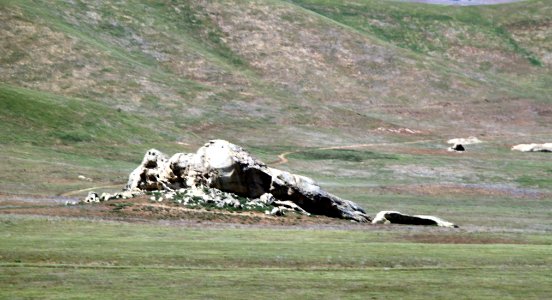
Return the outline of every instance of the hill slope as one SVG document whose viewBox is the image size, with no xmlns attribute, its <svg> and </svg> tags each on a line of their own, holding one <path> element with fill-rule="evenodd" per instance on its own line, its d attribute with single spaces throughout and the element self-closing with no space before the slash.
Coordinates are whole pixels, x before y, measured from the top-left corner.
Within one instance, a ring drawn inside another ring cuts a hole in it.
<svg viewBox="0 0 552 300">
<path fill-rule="evenodd" d="M 303 147 L 307 148 L 353 144 L 434 141 L 462 135 L 482 135 L 505 149 L 518 138 L 522 143 L 550 139 L 552 80 L 552 5 L 538 0 L 488 7 L 445 7 L 383 1 L 202 1 L 153 3 L 148 1 L 91 2 L 77 1 L 1 1 L 0 12 L 0 108 L 2 160 L 1 190 L 11 193 L 56 193 L 89 185 L 75 179 L 82 167 L 99 184 L 109 184 L 108 176 L 119 183 L 149 146 L 161 147 L 165 152 L 189 151 L 211 138 L 223 138 L 246 146 L 264 160 L 271 161 L 278 153 Z M 482 180 L 514 182 L 520 174 L 496 178 L 503 170 L 490 166 Z M 411 156 L 403 164 L 425 159 L 409 149 L 393 149 Z M 421 134 L 394 134 L 379 127 L 395 129 L 407 127 Z M 441 147 L 436 141 L 420 145 L 421 150 Z M 358 177 L 384 184 L 389 182 L 363 174 Z M 406 182 L 418 182 L 419 178 L 408 170 Z M 298 164 L 289 167 L 302 168 L 311 161 L 298 158 Z M 477 179 L 456 178 L 453 182 L 468 183 Z M 324 174 L 324 170 L 314 167 L 313 174 Z M 385 162 L 376 168 L 389 168 Z M 354 168 L 348 164 L 334 167 Z"/>
</svg>

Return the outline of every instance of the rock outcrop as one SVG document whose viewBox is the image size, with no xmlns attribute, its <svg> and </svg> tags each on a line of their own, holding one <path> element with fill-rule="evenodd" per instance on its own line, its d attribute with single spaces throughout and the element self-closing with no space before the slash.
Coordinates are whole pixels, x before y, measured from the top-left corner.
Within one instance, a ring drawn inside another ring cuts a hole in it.
<svg viewBox="0 0 552 300">
<path fill-rule="evenodd" d="M 416 225 L 429 225 L 433 226 L 446 227 L 457 228 L 458 226 L 452 223 L 446 221 L 434 216 L 420 215 L 409 215 L 403 214 L 397 211 L 381 211 L 376 215 L 372 221 L 372 224 L 393 224 Z"/>
<path fill-rule="evenodd" d="M 511 150 L 514 150 L 524 152 L 552 152 L 552 143 L 548 143 L 540 144 L 533 143 L 531 144 L 522 144 L 516 145 L 511 148 Z"/>
<path fill-rule="evenodd" d="M 188 188 L 206 187 L 216 189 L 252 199 L 266 199 L 271 197 L 265 194 L 270 194 L 275 199 L 271 202 L 280 202 L 281 207 L 286 207 L 290 210 L 352 220 L 360 222 L 370 222 L 370 218 L 360 206 L 353 202 L 339 198 L 321 189 L 312 179 L 269 167 L 254 158 L 246 151 L 240 147 L 223 140 L 212 140 L 199 149 L 196 153 L 177 153 L 170 158 L 156 149 L 148 150 L 141 164 L 130 175 L 125 190 L 129 192 L 154 191 L 171 191 Z"/>
<path fill-rule="evenodd" d="M 395 211 L 380 211 L 373 220 L 354 202 L 342 199 L 323 190 L 310 178 L 269 167 L 256 159 L 240 147 L 223 140 L 213 140 L 198 149 L 197 153 L 178 153 L 170 157 L 155 149 L 148 150 L 141 163 L 130 175 L 126 186 L 123 192 L 114 194 L 90 192 L 83 202 L 90 203 L 119 199 L 127 199 L 148 193 L 152 202 L 168 201 L 192 208 L 216 208 L 232 210 L 249 211 L 255 210 L 266 214 L 280 216 L 290 212 L 306 215 L 312 214 L 347 219 L 363 223 L 382 224 L 430 225 L 445 227 L 458 227 L 435 216 L 408 215 Z"/>
</svg>

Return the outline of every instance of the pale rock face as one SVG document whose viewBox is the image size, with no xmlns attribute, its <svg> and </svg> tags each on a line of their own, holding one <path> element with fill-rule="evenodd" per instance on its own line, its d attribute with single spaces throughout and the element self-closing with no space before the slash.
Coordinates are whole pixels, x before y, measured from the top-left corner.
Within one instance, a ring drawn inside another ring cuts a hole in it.
<svg viewBox="0 0 552 300">
<path fill-rule="evenodd" d="M 273 195 L 269 193 L 265 193 L 259 197 L 259 201 L 264 204 L 267 205 L 272 205 L 272 204 L 275 200 L 274 196 Z"/>
<path fill-rule="evenodd" d="M 446 142 L 449 144 L 461 144 L 465 145 L 478 144 L 483 142 L 476 137 L 470 136 L 472 137 L 464 138 L 457 138 L 451 139 Z"/>
<path fill-rule="evenodd" d="M 285 210 L 294 211 L 304 215 L 310 215 L 309 213 L 300 207 L 296 204 L 291 201 L 281 201 L 277 200 L 273 202 L 275 203 L 274 204 L 282 210 Z"/>
<path fill-rule="evenodd" d="M 448 222 L 440 218 L 434 216 L 420 215 L 409 215 L 403 214 L 397 211 L 380 211 L 374 218 L 372 221 L 372 224 L 393 224 L 416 225 L 430 225 L 442 227 L 457 228 L 458 226 L 450 222 Z"/>
<path fill-rule="evenodd" d="M 512 150 L 524 152 L 552 152 L 552 143 L 548 143 L 540 144 L 533 143 L 531 144 L 521 144 L 513 146 L 511 149 Z"/>
<path fill-rule="evenodd" d="M 86 203 L 91 203 L 100 202 L 100 198 L 97 193 L 93 192 L 89 192 L 87 196 L 84 201 Z"/>
<path fill-rule="evenodd" d="M 284 216 L 285 214 L 285 209 L 283 209 L 280 207 L 275 207 L 267 214 L 271 215 L 280 216 Z"/>
<path fill-rule="evenodd" d="M 157 190 L 162 189 L 159 185 L 161 184 L 159 180 L 159 176 L 166 176 L 165 172 L 160 172 L 160 170 L 165 171 L 168 160 L 164 154 L 155 149 L 149 149 L 146 153 L 140 166 L 135 169 L 129 176 L 129 180 L 125 189 L 128 190 L 136 189 L 141 190 Z"/>
<path fill-rule="evenodd" d="M 246 151 L 240 147 L 223 140 L 212 140 L 199 149 L 195 154 L 177 153 L 169 159 L 162 153 L 154 149 L 148 150 L 141 164 L 130 174 L 126 190 L 169 190 L 199 186 L 206 186 L 228 192 L 255 199 L 268 193 L 276 199 L 284 201 L 291 201 L 306 212 L 354 220 L 360 222 L 369 222 L 370 218 L 365 213 L 363 209 L 353 202 L 341 199 L 324 191 L 310 178 L 271 168 L 254 158 Z"/>
</svg>

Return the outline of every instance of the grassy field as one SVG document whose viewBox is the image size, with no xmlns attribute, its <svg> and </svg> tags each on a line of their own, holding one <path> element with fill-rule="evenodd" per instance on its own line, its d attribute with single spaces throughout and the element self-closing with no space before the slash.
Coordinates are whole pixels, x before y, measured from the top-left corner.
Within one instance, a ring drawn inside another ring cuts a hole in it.
<svg viewBox="0 0 552 300">
<path fill-rule="evenodd" d="M 412 298 L 416 299 L 439 298 L 472 298 L 545 299 L 552 291 L 548 283 L 552 264 L 550 235 L 509 233 L 435 231 L 431 233 L 405 228 L 362 227 L 344 228 L 264 228 L 254 227 L 232 228 L 227 226 L 193 227 L 156 224 L 136 224 L 65 219 L 52 217 L 31 217 L 1 216 L 0 255 L 0 289 L 2 298 L 118 298 L 220 298 L 231 299 L 279 297 L 286 298 Z"/>
</svg>

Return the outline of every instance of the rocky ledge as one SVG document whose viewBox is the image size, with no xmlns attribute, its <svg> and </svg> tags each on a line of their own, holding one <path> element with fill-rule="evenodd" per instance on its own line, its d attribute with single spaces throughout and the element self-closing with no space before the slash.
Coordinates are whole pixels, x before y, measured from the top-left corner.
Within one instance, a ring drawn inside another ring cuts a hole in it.
<svg viewBox="0 0 552 300">
<path fill-rule="evenodd" d="M 342 199 L 323 190 L 310 178 L 269 167 L 238 146 L 223 140 L 212 140 L 199 149 L 196 153 L 177 153 L 170 157 L 155 149 L 151 149 L 146 152 L 142 162 L 130 175 L 124 192 L 115 194 L 102 194 L 90 193 L 84 202 L 96 202 L 122 198 L 129 198 L 149 192 L 161 199 L 173 200 L 185 205 L 213 205 L 221 208 L 230 207 L 238 209 L 262 209 L 278 216 L 289 210 L 304 214 L 313 214 L 346 219 L 361 222 L 371 222 L 370 218 L 360 206 L 351 201 Z"/>
</svg>

